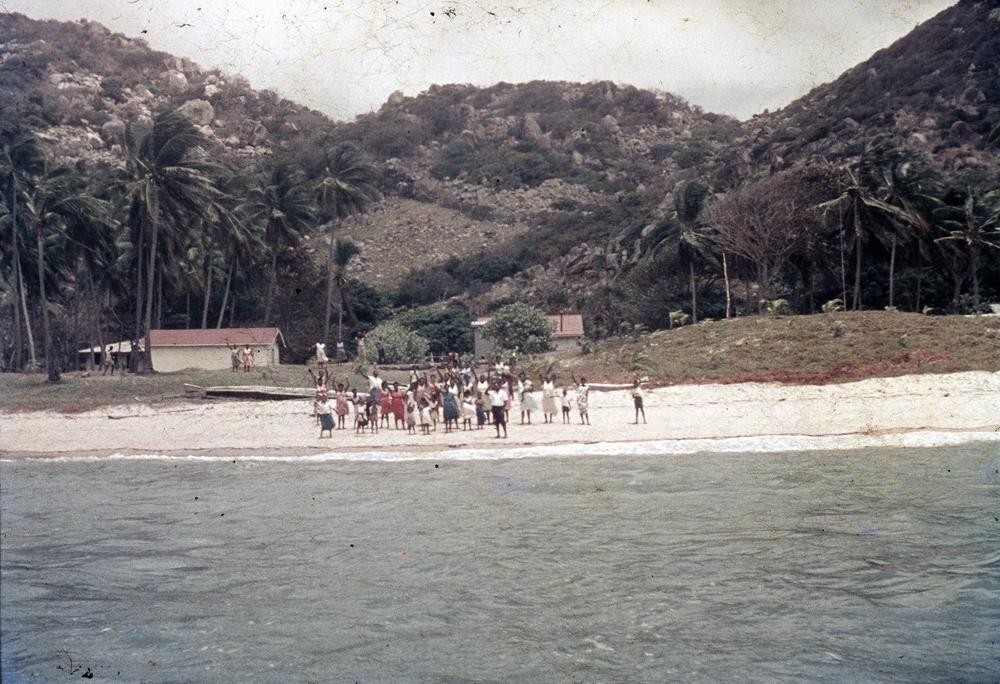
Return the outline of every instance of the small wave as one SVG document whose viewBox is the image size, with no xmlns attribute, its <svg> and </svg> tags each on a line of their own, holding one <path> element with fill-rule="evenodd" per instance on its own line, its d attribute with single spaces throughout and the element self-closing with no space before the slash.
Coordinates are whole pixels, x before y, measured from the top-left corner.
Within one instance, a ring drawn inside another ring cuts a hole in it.
<svg viewBox="0 0 1000 684">
<path fill-rule="evenodd" d="M 836 435 L 822 436 L 780 435 L 705 439 L 580 443 L 549 445 L 530 445 L 490 448 L 453 448 L 415 451 L 389 450 L 338 451 L 298 454 L 285 450 L 280 453 L 257 452 L 236 454 L 170 453 L 116 453 L 109 455 L 67 454 L 21 458 L 0 458 L 0 462 L 32 460 L 57 463 L 61 462 L 169 460 L 200 462 L 283 462 L 308 463 L 342 461 L 363 462 L 390 462 L 432 460 L 461 461 L 536 458 L 565 458 L 585 456 L 676 456 L 704 453 L 761 453 L 852 450 L 874 448 L 915 448 L 956 446 L 973 443 L 1000 443 L 1000 432 L 932 432 L 928 431 L 880 435 Z"/>
</svg>

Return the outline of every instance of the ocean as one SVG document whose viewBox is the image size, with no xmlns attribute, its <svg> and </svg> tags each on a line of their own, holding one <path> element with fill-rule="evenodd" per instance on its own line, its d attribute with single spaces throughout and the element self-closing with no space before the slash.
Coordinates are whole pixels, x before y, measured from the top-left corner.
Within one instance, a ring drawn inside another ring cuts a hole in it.
<svg viewBox="0 0 1000 684">
<path fill-rule="evenodd" d="M 1000 441 L 833 450 L 814 440 L 757 450 L 743 442 L 719 440 L 710 444 L 653 443 L 409 453 L 230 456 L 123 455 L 117 458 L 72 457 L 0 461 L 0 640 L 3 682 L 116 681 L 145 682 L 438 682 L 999 681 L 1000 670 Z"/>
</svg>

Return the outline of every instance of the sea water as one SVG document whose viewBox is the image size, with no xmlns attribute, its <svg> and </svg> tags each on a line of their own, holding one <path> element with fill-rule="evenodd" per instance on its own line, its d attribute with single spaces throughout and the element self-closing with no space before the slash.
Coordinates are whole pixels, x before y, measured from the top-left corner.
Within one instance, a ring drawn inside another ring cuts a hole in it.
<svg viewBox="0 0 1000 684">
<path fill-rule="evenodd" d="M 620 681 L 997 681 L 1000 671 L 1000 450 L 993 441 L 940 447 L 756 452 L 680 453 L 653 445 L 530 451 L 449 453 L 185 458 L 130 455 L 115 459 L 6 460 L 0 463 L 0 621 L 3 682 L 114 681 L 149 682 Z"/>
</svg>

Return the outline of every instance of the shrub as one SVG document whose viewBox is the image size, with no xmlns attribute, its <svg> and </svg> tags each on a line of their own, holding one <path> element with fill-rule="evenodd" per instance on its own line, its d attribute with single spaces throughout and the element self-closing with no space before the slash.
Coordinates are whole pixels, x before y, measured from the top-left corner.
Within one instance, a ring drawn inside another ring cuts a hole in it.
<svg viewBox="0 0 1000 684">
<path fill-rule="evenodd" d="M 677 311 L 670 311 L 668 319 L 668 325 L 671 329 L 676 326 L 683 326 L 688 322 L 690 318 L 689 314 L 679 310 Z"/>
<path fill-rule="evenodd" d="M 500 349 L 515 350 L 525 353 L 535 353 L 547 351 L 551 345 L 552 330 L 548 320 L 542 311 L 522 303 L 514 303 L 503 307 L 496 312 L 483 330 L 484 336 L 495 341 Z"/>
<path fill-rule="evenodd" d="M 430 350 L 436 354 L 451 352 L 465 353 L 473 351 L 473 335 L 471 326 L 472 316 L 464 309 L 454 305 L 443 309 L 427 308 L 413 310 L 400 317 L 399 322 L 409 330 L 428 340 Z"/>
<path fill-rule="evenodd" d="M 790 315 L 792 312 L 790 304 L 787 299 L 778 299 L 766 301 L 765 308 L 768 314 L 776 316 L 785 315 Z"/>
<path fill-rule="evenodd" d="M 378 360 L 378 343 L 381 342 L 385 352 L 385 363 L 418 363 L 425 360 L 429 352 L 429 344 L 427 339 L 395 322 L 387 322 L 377 326 L 366 335 L 366 362 L 375 364 Z"/>
<path fill-rule="evenodd" d="M 840 298 L 836 298 L 827 302 L 823 304 L 821 308 L 824 313 L 830 313 L 844 310 L 844 303 Z"/>
</svg>

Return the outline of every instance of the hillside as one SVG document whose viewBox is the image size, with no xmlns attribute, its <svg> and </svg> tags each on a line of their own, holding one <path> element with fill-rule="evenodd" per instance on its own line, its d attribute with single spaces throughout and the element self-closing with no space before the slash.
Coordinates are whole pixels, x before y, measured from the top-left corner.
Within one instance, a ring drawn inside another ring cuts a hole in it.
<svg viewBox="0 0 1000 684">
<path fill-rule="evenodd" d="M 17 14 L 0 15 L 0 126 L 25 128 L 36 136 L 53 162 L 78 166 L 97 178 L 108 178 L 123 166 L 122 135 L 128 123 L 140 130 L 161 112 L 178 108 L 208 140 L 207 156 L 250 180 L 281 160 L 306 169 L 321 146 L 355 142 L 376 166 L 382 198 L 367 213 L 347 219 L 337 230 L 357 241 L 362 251 L 347 269 L 359 307 L 358 327 L 369 327 L 394 309 L 454 300 L 478 314 L 519 299 L 546 309 L 582 310 L 595 337 L 617 333 L 622 323 L 662 329 L 671 310 L 719 318 L 724 314 L 723 271 L 718 250 L 691 259 L 685 231 L 706 229 L 702 218 L 683 219 L 673 192 L 697 182 L 703 190 L 694 212 L 772 174 L 796 175 L 822 187 L 811 196 L 814 205 L 841 192 L 840 165 L 855 164 L 869 142 L 880 135 L 925 160 L 940 177 L 945 200 L 960 208 L 962 188 L 995 189 L 1000 170 L 996 133 L 1000 117 L 1000 13 L 995 2 L 962 1 L 846 73 L 775 112 L 764 112 L 745 122 L 704 111 L 674 95 L 608 82 L 536 82 L 490 86 L 436 85 L 413 97 L 394 92 L 378 111 L 341 123 L 266 91 L 255 91 L 240 76 L 204 69 L 90 22 L 36 21 Z M 897 305 L 971 310 L 967 292 L 978 275 L 976 298 L 1000 298 L 1000 269 L 994 259 L 980 258 L 981 275 L 929 235 L 919 249 L 909 243 L 891 268 L 886 239 L 869 241 L 859 266 L 852 265 L 852 244 L 828 217 L 814 211 L 801 225 L 804 243 L 761 285 L 749 258 L 729 257 L 736 312 L 755 313 L 765 293 L 788 299 L 796 312 L 815 311 L 825 301 L 847 295 L 848 267 L 858 270 L 866 307 L 888 304 L 890 272 L 897 267 Z M 327 250 L 317 224 L 313 241 L 283 253 L 280 266 L 287 283 L 276 292 L 283 325 L 314 331 L 312 318 Z M 268 256 L 261 253 L 233 285 L 242 308 L 229 314 L 250 324 L 261 319 L 265 285 L 259 278 Z M 168 283 L 165 318 L 173 325 L 196 324 L 189 287 Z M 207 309 L 219 306 L 224 270 L 204 293 Z M 120 299 L 118 317 L 126 319 L 127 299 Z"/>
</svg>

